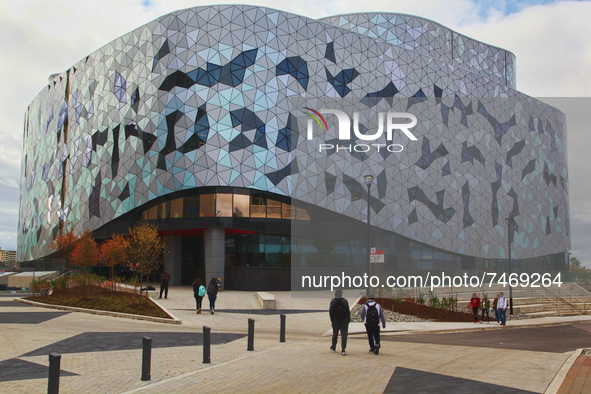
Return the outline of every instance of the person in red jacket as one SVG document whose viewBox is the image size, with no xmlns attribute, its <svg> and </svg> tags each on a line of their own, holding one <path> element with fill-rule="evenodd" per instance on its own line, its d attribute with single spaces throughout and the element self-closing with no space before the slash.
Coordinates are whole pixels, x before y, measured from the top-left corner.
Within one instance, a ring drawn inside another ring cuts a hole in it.
<svg viewBox="0 0 591 394">
<path fill-rule="evenodd" d="M 478 321 L 478 312 L 480 304 L 480 299 L 477 294 L 478 293 L 474 292 L 472 297 L 470 301 L 470 305 L 471 305 L 474 316 L 474 322 L 477 323 Z"/>
</svg>

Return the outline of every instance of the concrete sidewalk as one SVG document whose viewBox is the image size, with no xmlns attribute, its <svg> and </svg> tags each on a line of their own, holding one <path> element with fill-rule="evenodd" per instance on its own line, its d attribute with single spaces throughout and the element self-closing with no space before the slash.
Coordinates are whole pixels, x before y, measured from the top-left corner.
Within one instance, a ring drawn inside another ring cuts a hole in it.
<svg viewBox="0 0 591 394">
<path fill-rule="evenodd" d="M 197 316 L 191 287 L 171 287 L 168 299 L 158 300 L 184 322 L 176 326 L 80 313 L 65 313 L 16 303 L 9 297 L 0 297 L 0 327 L 4 338 L 0 347 L 0 392 L 44 393 L 47 389 L 47 353 L 55 351 L 62 354 L 60 393 L 191 392 L 233 393 L 238 392 L 268 393 L 346 392 L 382 392 L 501 393 L 545 392 L 576 348 L 591 347 L 591 340 L 583 344 L 591 330 L 591 317 L 545 318 L 511 322 L 504 329 L 494 324 L 454 323 L 389 323 L 385 331 L 380 356 L 369 354 L 363 324 L 353 323 L 349 340 L 346 357 L 329 351 L 330 339 L 322 336 L 331 329 L 328 314 L 329 299 L 292 298 L 290 292 L 273 292 L 279 311 L 260 310 L 253 292 L 222 291 L 217 299 L 215 316 L 208 313 L 208 301 L 204 298 L 203 313 Z M 140 382 L 141 336 L 152 336 L 152 381 Z M 211 364 L 203 364 L 201 334 L 204 324 L 212 328 Z M 247 318 L 255 319 L 255 351 L 247 352 Z M 287 315 L 287 343 L 279 343 L 279 312 Z M 543 345 L 549 337 L 556 341 L 574 336 L 581 339 L 555 349 Z M 531 337 L 533 345 L 524 345 L 515 334 Z M 475 337 L 469 341 L 456 340 L 468 335 Z"/>
</svg>

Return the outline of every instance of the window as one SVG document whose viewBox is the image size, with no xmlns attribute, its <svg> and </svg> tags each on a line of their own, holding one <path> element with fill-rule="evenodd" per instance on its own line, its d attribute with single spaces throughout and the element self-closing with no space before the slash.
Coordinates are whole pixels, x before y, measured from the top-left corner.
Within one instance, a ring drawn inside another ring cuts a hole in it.
<svg viewBox="0 0 591 394">
<path fill-rule="evenodd" d="M 281 219 L 282 215 L 282 203 L 274 200 L 268 199 L 267 202 L 267 218 L 270 218 Z"/>
<path fill-rule="evenodd" d="M 296 211 L 296 216 L 297 220 L 310 220 L 310 217 L 306 209 L 298 207 Z"/>
<path fill-rule="evenodd" d="M 148 210 L 148 220 L 157 220 L 158 218 L 158 206 L 154 206 Z"/>
<path fill-rule="evenodd" d="M 260 194 L 256 194 L 251 196 L 251 217 L 260 218 L 266 218 L 266 199 L 264 195 Z"/>
<path fill-rule="evenodd" d="M 166 201 L 159 204 L 159 208 L 158 215 L 160 219 L 166 219 L 169 217 L 170 207 L 170 202 L 168 201 Z"/>
<path fill-rule="evenodd" d="M 249 201 L 250 197 L 247 195 L 234 194 L 234 207 L 232 216 L 237 217 L 249 217 Z"/>
<path fill-rule="evenodd" d="M 185 197 L 184 202 L 185 217 L 190 218 L 195 218 L 199 217 L 199 196 L 192 196 L 188 197 Z"/>
<path fill-rule="evenodd" d="M 202 217 L 215 217 L 215 194 L 205 194 L 199 196 L 200 198 L 199 203 L 200 207 L 200 211 L 199 216 Z"/>
<path fill-rule="evenodd" d="M 170 218 L 182 218 L 183 216 L 183 200 L 182 198 L 178 198 L 171 201 L 170 202 Z"/>
<path fill-rule="evenodd" d="M 216 217 L 232 217 L 232 200 L 233 194 L 216 194 Z"/>
<path fill-rule="evenodd" d="M 282 218 L 285 219 L 293 219 L 295 215 L 295 213 L 294 211 L 292 215 L 292 208 L 290 204 L 284 203 L 282 205 Z"/>
</svg>

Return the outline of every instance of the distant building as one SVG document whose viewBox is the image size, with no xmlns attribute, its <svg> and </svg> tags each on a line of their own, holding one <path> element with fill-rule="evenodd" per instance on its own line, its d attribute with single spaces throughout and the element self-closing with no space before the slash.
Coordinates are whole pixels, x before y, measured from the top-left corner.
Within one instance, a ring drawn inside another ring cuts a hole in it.
<svg viewBox="0 0 591 394">
<path fill-rule="evenodd" d="M 4 250 L 0 247 L 0 266 L 3 267 L 11 267 L 15 265 L 16 265 L 16 251 Z"/>
</svg>

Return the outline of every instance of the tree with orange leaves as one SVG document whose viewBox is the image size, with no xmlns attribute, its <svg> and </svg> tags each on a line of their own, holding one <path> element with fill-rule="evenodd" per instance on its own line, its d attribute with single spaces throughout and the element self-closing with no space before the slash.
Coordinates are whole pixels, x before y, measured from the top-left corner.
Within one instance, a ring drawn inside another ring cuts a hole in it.
<svg viewBox="0 0 591 394">
<path fill-rule="evenodd" d="M 136 267 L 136 271 L 140 273 L 140 293 L 139 302 L 142 302 L 141 287 L 142 275 L 146 277 L 146 289 L 148 286 L 148 280 L 149 274 L 158 269 L 163 262 L 163 255 L 165 247 L 164 240 L 159 236 L 156 225 L 149 224 L 145 222 L 142 222 L 129 229 L 130 234 L 129 243 L 128 255 L 133 262 L 137 263 Z"/>
<path fill-rule="evenodd" d="M 52 249 L 56 250 L 56 256 L 63 259 L 64 263 L 64 267 L 67 271 L 69 268 L 69 264 L 72 259 L 72 253 L 79 238 L 78 236 L 74 235 L 73 226 L 68 222 L 65 226 L 69 226 L 69 230 L 64 231 L 62 227 L 59 234 L 54 238 L 53 242 L 49 245 Z"/>
<path fill-rule="evenodd" d="M 90 299 L 90 267 L 98 265 L 100 256 L 98 246 L 92 236 L 92 232 L 90 230 L 86 230 L 77 242 L 71 255 L 72 263 L 78 266 L 85 268 L 87 281 L 87 294 Z"/>
<path fill-rule="evenodd" d="M 129 243 L 125 237 L 120 235 L 114 235 L 112 238 L 103 243 L 100 247 L 100 253 L 102 261 L 104 265 L 111 268 L 111 280 L 114 281 L 114 266 L 121 265 L 128 263 L 128 258 L 127 254 Z"/>
</svg>

